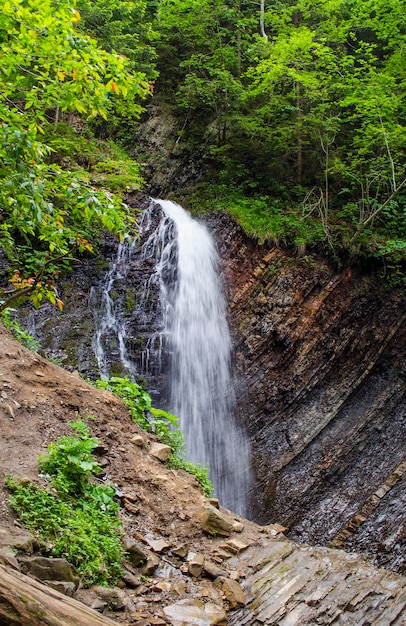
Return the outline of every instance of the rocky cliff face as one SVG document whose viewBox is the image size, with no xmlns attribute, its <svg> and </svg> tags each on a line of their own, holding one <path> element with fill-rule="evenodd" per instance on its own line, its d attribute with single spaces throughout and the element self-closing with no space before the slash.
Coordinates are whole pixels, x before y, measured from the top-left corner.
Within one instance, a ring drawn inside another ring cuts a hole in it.
<svg viewBox="0 0 406 626">
<path fill-rule="evenodd" d="M 348 270 L 337 274 L 321 259 L 309 256 L 297 260 L 283 250 L 249 240 L 227 216 L 212 215 L 206 219 L 218 242 L 229 300 L 229 319 L 234 339 L 239 416 L 251 439 L 255 486 L 252 497 L 252 518 L 261 523 L 279 522 L 289 527 L 291 538 L 315 544 L 331 545 L 368 553 L 375 563 L 405 572 L 406 500 L 404 482 L 406 438 L 404 401 L 406 371 L 404 363 L 406 305 L 401 292 L 383 288 L 375 276 Z M 104 277 L 117 253 L 117 244 L 108 240 L 101 251 L 105 258 L 92 259 L 81 265 L 60 287 L 66 310 L 62 315 L 48 307 L 29 315 L 31 329 L 45 346 L 47 355 L 59 358 L 64 365 L 95 377 L 97 366 L 92 347 L 95 313 L 102 294 Z M 142 262 L 134 253 L 124 279 L 118 275 L 111 294 L 127 326 L 129 352 L 141 377 L 146 377 L 156 403 L 165 404 L 165 366 L 160 371 L 158 360 L 166 356 L 153 348 L 157 329 L 157 290 L 150 281 L 147 301 L 140 302 L 147 278 L 153 274 L 153 261 Z M 122 374 L 118 340 L 112 334 L 104 339 L 112 374 Z"/>
<path fill-rule="evenodd" d="M 229 286 L 230 317 L 235 343 L 235 358 L 240 375 L 239 404 L 242 408 L 241 418 L 250 435 L 256 484 L 252 500 L 252 517 L 264 523 L 276 520 L 290 528 L 290 537 L 315 544 L 331 545 L 368 553 L 376 563 L 405 572 L 406 499 L 404 478 L 406 441 L 405 390 L 406 371 L 404 361 L 406 315 L 404 295 L 398 291 L 385 289 L 375 276 L 348 270 L 337 274 L 322 260 L 310 256 L 296 260 L 282 250 L 249 242 L 235 226 L 230 229 L 221 224 L 216 229 Z"/>
</svg>

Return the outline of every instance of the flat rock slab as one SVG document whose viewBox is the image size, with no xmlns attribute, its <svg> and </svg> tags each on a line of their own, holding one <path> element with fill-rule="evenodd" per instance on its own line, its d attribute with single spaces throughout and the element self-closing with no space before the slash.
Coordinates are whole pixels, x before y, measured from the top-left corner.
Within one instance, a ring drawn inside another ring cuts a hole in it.
<svg viewBox="0 0 406 626">
<path fill-rule="evenodd" d="M 375 568 L 357 555 L 337 550 L 299 545 L 292 542 L 265 539 L 232 558 L 231 566 L 245 568 L 246 578 L 243 584 L 247 600 L 247 605 L 229 614 L 228 626 L 294 626 L 338 624 L 378 626 L 404 626 L 406 622 L 406 578 L 388 571 Z"/>
</svg>

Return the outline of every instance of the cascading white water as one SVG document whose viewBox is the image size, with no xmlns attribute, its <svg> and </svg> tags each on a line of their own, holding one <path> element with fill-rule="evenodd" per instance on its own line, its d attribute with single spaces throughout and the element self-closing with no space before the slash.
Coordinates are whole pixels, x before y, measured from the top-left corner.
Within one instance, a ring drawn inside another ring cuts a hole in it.
<svg viewBox="0 0 406 626">
<path fill-rule="evenodd" d="M 218 255 L 213 241 L 206 227 L 195 220 L 181 207 L 169 201 L 157 200 L 144 212 L 140 226 L 140 233 L 145 242 L 140 251 L 126 243 L 120 245 L 115 259 L 111 262 L 109 271 L 90 297 L 96 328 L 93 340 L 93 348 L 102 378 L 111 376 L 111 360 L 119 362 L 123 372 L 134 380 L 141 374 L 147 377 L 159 375 L 169 380 L 169 403 L 159 406 L 178 416 L 181 429 L 185 437 L 188 460 L 208 466 L 215 491 L 223 506 L 243 515 L 248 515 L 247 502 L 251 480 L 249 448 L 245 437 L 235 420 L 235 398 L 231 369 L 231 340 L 225 313 L 226 306 L 218 271 Z M 140 359 L 139 369 L 128 353 L 126 319 L 123 309 L 124 285 L 130 266 L 135 260 L 141 267 L 155 265 L 155 272 L 147 276 L 143 289 L 137 296 L 136 313 L 141 320 L 147 309 L 155 322 L 155 331 L 147 337 Z M 157 290 L 160 294 L 158 306 L 156 302 Z"/>
<path fill-rule="evenodd" d="M 195 220 L 181 207 L 169 201 L 156 200 L 166 216 L 155 234 L 155 243 L 160 240 L 160 256 L 157 271 L 160 278 L 164 332 L 171 358 L 170 385 L 170 411 L 178 416 L 185 438 L 189 460 L 208 465 L 216 493 L 223 505 L 241 514 L 247 514 L 246 501 L 250 486 L 250 461 L 247 441 L 234 419 L 235 399 L 230 363 L 231 351 L 231 340 L 225 313 L 225 301 L 218 273 L 218 255 L 213 241 L 206 227 Z M 168 231 L 174 223 L 176 231 L 168 239 Z"/>
<path fill-rule="evenodd" d="M 111 353 L 112 349 L 111 341 L 114 341 L 118 361 L 122 364 L 123 372 L 132 378 L 136 375 L 136 367 L 129 357 L 126 346 L 126 326 L 117 310 L 112 297 L 112 291 L 117 281 L 121 281 L 125 278 L 133 248 L 129 242 L 125 241 L 119 244 L 116 259 L 111 262 L 109 271 L 101 285 L 101 295 L 100 302 L 94 291 L 90 294 L 89 303 L 92 307 L 95 324 L 95 331 L 92 342 L 93 349 L 98 365 L 101 378 L 108 378 L 111 374 L 108 363 L 107 352 Z"/>
</svg>

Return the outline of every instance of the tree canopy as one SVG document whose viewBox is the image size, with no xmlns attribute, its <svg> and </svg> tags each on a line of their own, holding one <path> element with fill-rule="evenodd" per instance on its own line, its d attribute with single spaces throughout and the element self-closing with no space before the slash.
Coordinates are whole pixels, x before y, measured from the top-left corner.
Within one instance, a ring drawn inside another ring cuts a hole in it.
<svg viewBox="0 0 406 626">
<path fill-rule="evenodd" d="M 156 103 L 170 108 L 177 119 L 180 145 L 205 154 L 208 176 L 195 190 L 195 197 L 230 211 L 248 231 L 261 239 L 281 240 L 301 250 L 316 248 L 326 250 L 338 264 L 372 256 L 396 264 L 406 259 L 406 181 L 405 158 L 406 134 L 406 19 L 402 0 L 260 0 L 116 0 L 5 0 L 0 16 L 0 242 L 13 268 L 11 292 L 30 293 L 37 303 L 45 294 L 56 300 L 51 283 L 43 281 L 72 251 L 91 251 L 102 227 L 123 235 L 129 223 L 122 199 L 104 189 L 116 191 L 131 180 L 140 185 L 138 166 L 127 161 L 123 169 L 110 154 L 98 157 L 98 137 L 111 138 L 130 145 L 146 96 L 153 94 Z"/>
<path fill-rule="evenodd" d="M 261 2 L 202 0 L 162 0 L 158 11 L 161 39 L 158 46 L 163 89 L 166 95 L 171 93 L 179 116 L 184 119 L 181 132 L 192 145 L 209 143 L 213 166 L 210 176 L 229 188 L 239 189 L 239 198 L 252 198 L 255 202 L 268 196 L 268 226 L 264 236 L 283 235 L 289 242 L 326 245 L 334 255 L 392 255 L 405 250 L 405 66 L 406 20 L 400 0 L 384 2 L 353 0 L 281 0 Z M 242 202 L 238 215 L 245 221 L 247 204 Z M 222 202 L 219 186 L 213 195 Z M 172 77 L 171 92 L 168 86 L 168 74 Z M 266 212 L 261 200 L 261 217 Z M 231 202 L 238 204 L 237 194 Z"/>
</svg>

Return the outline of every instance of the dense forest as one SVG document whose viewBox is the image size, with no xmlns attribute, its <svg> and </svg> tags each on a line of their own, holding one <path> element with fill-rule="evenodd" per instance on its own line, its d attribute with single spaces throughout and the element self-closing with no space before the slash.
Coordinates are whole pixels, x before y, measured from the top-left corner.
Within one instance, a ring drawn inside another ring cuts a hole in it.
<svg viewBox="0 0 406 626">
<path fill-rule="evenodd" d="M 0 15 L 0 244 L 10 269 L 8 286 L 0 293 L 0 311 L 25 296 L 39 304 L 44 297 L 61 306 L 54 283 L 59 272 L 68 269 L 76 256 L 94 251 L 103 228 L 123 236 L 136 229 L 135 216 L 125 203 L 125 192 L 143 188 L 142 169 L 131 152 L 137 127 L 146 109 L 166 109 L 174 117 L 177 144 L 204 164 L 205 175 L 187 191 L 188 205 L 228 210 L 251 236 L 290 246 L 300 255 L 322 250 L 338 268 L 351 263 L 368 263 L 379 267 L 387 280 L 401 282 L 406 248 L 406 168 L 406 17 L 402 0 L 167 0 L 5 0 Z"/>
</svg>

